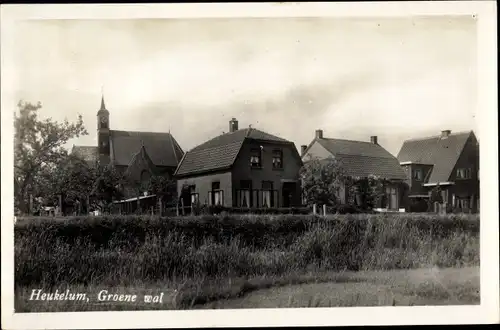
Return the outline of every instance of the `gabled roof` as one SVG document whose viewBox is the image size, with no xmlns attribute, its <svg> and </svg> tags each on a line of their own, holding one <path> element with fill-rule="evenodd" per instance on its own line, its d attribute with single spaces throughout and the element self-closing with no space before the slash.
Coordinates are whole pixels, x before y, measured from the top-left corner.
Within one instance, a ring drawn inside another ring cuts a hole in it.
<svg viewBox="0 0 500 330">
<path fill-rule="evenodd" d="M 232 132 L 223 134 L 211 139 L 187 152 L 176 170 L 175 175 L 186 175 L 231 168 L 245 140 L 254 140 L 276 142 L 281 143 L 292 144 L 294 143 L 284 139 L 253 128 L 246 128 Z"/>
<path fill-rule="evenodd" d="M 404 141 L 403 145 L 397 156 L 399 162 L 412 162 L 433 165 L 432 171 L 427 182 L 430 183 L 447 182 L 458 160 L 469 137 L 474 134 L 471 130 L 466 132 L 461 132 L 453 133 L 444 138 L 440 136 L 435 136 L 416 139 L 412 139 Z"/>
<path fill-rule="evenodd" d="M 71 154 L 72 154 L 82 159 L 87 162 L 92 163 L 97 162 L 98 158 L 98 148 L 94 146 L 76 146 L 74 145 L 72 149 Z"/>
<path fill-rule="evenodd" d="M 154 164 L 151 159 L 144 146 L 141 146 L 140 150 L 139 151 L 135 153 L 130 162 L 126 171 L 125 170 L 125 175 L 128 176 L 134 171 L 138 168 L 141 169 L 145 168 L 149 170 L 150 174 L 154 174 L 156 173 L 156 169 Z M 146 166 L 142 166 L 145 164 L 146 162 Z"/>
<path fill-rule="evenodd" d="M 399 164 L 397 159 L 380 145 L 375 143 L 340 139 L 324 138 L 315 138 L 306 151 L 316 142 L 326 149 L 336 159 L 340 161 L 343 169 L 347 175 L 355 177 L 366 177 L 370 175 L 380 176 L 386 179 L 402 180 L 406 179 L 406 175 Z"/>
<path fill-rule="evenodd" d="M 142 132 L 110 130 L 111 144 L 111 159 L 114 165 L 128 166 L 137 150 L 144 146 L 146 151 L 154 165 L 159 166 L 164 166 L 177 167 L 184 154 L 181 147 L 170 133 Z"/>
</svg>

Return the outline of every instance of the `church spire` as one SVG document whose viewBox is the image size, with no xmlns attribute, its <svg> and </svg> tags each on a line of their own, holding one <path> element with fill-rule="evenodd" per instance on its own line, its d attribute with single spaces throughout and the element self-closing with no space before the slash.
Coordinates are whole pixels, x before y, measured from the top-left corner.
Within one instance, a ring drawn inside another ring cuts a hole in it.
<svg viewBox="0 0 500 330">
<path fill-rule="evenodd" d="M 104 97 L 102 94 L 101 103 L 100 110 L 106 110 L 104 99 Z"/>
</svg>

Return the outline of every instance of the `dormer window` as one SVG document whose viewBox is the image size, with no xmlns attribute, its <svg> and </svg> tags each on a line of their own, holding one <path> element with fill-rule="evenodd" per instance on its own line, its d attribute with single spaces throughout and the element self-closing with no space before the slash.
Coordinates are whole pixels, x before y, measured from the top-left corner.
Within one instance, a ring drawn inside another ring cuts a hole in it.
<svg viewBox="0 0 500 330">
<path fill-rule="evenodd" d="M 422 169 L 415 169 L 413 172 L 413 179 L 417 181 L 421 181 L 422 179 Z"/>
<path fill-rule="evenodd" d="M 257 168 L 262 166 L 261 159 L 261 150 L 259 149 L 252 149 L 251 152 L 250 159 L 250 163 L 251 167 L 257 167 Z"/>
</svg>

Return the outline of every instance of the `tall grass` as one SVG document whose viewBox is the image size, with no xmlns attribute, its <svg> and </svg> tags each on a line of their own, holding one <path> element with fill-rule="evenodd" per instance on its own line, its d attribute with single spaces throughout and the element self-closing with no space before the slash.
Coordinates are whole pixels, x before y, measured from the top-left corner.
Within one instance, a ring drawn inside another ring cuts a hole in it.
<svg viewBox="0 0 500 330">
<path fill-rule="evenodd" d="M 62 285 L 125 285 L 139 282 L 144 283 L 189 278 L 232 278 L 262 276 L 273 276 L 310 271 L 395 269 L 423 267 L 436 265 L 441 267 L 479 265 L 479 215 L 470 215 L 360 214 L 321 217 L 301 215 L 252 215 L 173 217 L 128 216 L 55 218 L 20 218 L 15 227 L 15 285 L 22 287 L 41 285 L 47 288 Z"/>
</svg>

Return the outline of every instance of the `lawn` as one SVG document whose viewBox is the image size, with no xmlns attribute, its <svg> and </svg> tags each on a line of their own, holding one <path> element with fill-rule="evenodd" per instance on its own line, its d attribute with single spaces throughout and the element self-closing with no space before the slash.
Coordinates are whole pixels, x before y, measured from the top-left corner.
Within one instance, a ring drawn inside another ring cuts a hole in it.
<svg viewBox="0 0 500 330">
<path fill-rule="evenodd" d="M 119 310 L 157 310 L 190 309 L 280 308 L 315 307 L 442 305 L 472 305 L 480 303 L 479 286 L 479 267 L 465 267 L 440 269 L 436 268 L 384 271 L 368 271 L 335 273 L 331 272 L 315 273 L 299 276 L 291 276 L 283 278 L 258 277 L 251 279 L 227 279 L 172 282 L 122 287 L 91 287 L 77 286 L 61 288 L 60 292 L 68 289 L 72 292 L 86 293 L 90 302 L 60 301 L 29 301 L 32 290 L 25 288 L 16 298 L 16 312 L 41 312 Z M 109 302 L 98 301 L 98 292 L 105 288 L 110 294 L 136 294 L 138 299 L 134 302 L 109 301 Z M 142 297 L 146 295 L 158 295 L 163 292 L 162 303 L 145 303 Z"/>
</svg>

